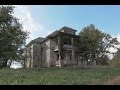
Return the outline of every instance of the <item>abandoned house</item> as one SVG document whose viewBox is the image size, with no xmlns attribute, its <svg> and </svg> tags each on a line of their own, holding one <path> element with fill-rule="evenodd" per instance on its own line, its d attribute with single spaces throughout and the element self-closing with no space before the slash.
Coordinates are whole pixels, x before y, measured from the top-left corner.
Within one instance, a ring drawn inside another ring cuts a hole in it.
<svg viewBox="0 0 120 90">
<path fill-rule="evenodd" d="M 40 67 L 51 67 L 60 66 L 58 67 L 67 66 L 72 66 L 70 65 L 78 66 L 82 65 L 81 62 L 81 58 L 78 52 L 78 50 L 76 44 L 77 40 L 79 37 L 76 33 L 77 30 L 75 30 L 69 27 L 65 26 L 63 27 L 59 30 L 57 30 L 49 35 L 45 38 L 40 37 L 33 40 L 26 45 L 27 54 L 28 56 L 26 66 L 27 64 L 27 68 Z M 87 63 L 85 61 L 84 63 L 85 67 Z"/>
</svg>

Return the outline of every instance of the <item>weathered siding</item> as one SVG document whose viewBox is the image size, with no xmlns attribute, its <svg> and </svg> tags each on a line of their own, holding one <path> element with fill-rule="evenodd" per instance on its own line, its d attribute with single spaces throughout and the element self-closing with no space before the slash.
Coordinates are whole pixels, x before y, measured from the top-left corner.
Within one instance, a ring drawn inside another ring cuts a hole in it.
<svg viewBox="0 0 120 90">
<path fill-rule="evenodd" d="M 28 55 L 27 64 L 27 68 L 32 68 L 33 66 L 33 45 L 30 45 L 27 49 L 27 57 Z"/>
<path fill-rule="evenodd" d="M 43 56 L 47 58 L 46 59 L 45 62 L 46 60 L 45 65 L 46 67 L 50 67 L 51 62 L 50 57 L 50 40 L 47 40 L 44 45 L 44 49 L 46 54 Z"/>
<path fill-rule="evenodd" d="M 34 59 L 33 63 L 34 67 L 38 67 L 42 64 L 41 63 L 40 57 L 41 59 L 40 52 L 40 44 L 35 44 L 34 42 L 33 47 L 33 61 Z"/>
<path fill-rule="evenodd" d="M 54 51 L 56 46 L 56 42 L 52 40 L 50 40 L 50 54 L 51 62 L 51 66 L 56 66 L 56 62 L 57 58 L 56 53 Z"/>
</svg>

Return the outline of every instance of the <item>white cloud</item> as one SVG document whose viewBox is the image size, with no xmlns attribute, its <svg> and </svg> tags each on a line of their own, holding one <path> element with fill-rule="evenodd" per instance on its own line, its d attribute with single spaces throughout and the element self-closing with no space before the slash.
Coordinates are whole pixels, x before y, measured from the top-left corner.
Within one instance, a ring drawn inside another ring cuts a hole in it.
<svg viewBox="0 0 120 90">
<path fill-rule="evenodd" d="M 30 33 L 28 40 L 27 38 L 27 43 L 32 40 L 38 37 L 44 37 L 48 35 L 49 34 L 50 34 L 51 31 L 49 31 L 43 27 L 44 26 L 40 24 L 33 19 L 35 18 L 33 18 L 31 13 L 29 9 L 29 6 L 19 5 L 15 5 L 16 9 L 15 7 L 14 15 L 18 18 L 20 19 L 20 24 L 21 22 L 23 26 L 23 30 L 31 32 Z M 46 33 L 47 31 L 48 33 Z"/>
</svg>

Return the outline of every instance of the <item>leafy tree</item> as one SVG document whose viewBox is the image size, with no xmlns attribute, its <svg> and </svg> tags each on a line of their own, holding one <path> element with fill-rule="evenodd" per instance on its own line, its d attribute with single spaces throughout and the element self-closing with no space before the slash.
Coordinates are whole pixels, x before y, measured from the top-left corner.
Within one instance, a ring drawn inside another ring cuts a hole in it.
<svg viewBox="0 0 120 90">
<path fill-rule="evenodd" d="M 15 60 L 21 60 L 23 52 L 23 47 L 25 46 L 27 37 L 28 36 L 28 32 L 21 30 L 23 29 L 21 24 L 19 23 L 19 19 L 13 16 L 14 11 L 13 13 L 13 11 L 15 7 L 13 6 L 8 5 L 6 6 L 0 6 L 0 65 L 1 69 L 3 67 L 7 67 L 8 64 L 10 66 L 12 61 Z"/>
<path fill-rule="evenodd" d="M 102 65 L 104 63 L 105 64 L 108 59 L 107 54 L 111 52 L 109 50 L 112 46 L 114 49 L 116 44 L 117 45 L 119 44 L 117 40 L 117 38 L 112 38 L 111 35 L 104 33 L 98 29 L 94 27 L 96 26 L 92 24 L 91 24 L 88 26 L 83 28 L 81 32 L 79 33 L 80 37 L 79 41 L 80 40 L 79 46 L 80 52 L 80 53 L 83 59 L 84 60 L 88 61 L 89 60 L 98 62 L 96 63 L 99 64 L 101 62 Z M 100 61 L 101 59 L 102 61 Z"/>
</svg>

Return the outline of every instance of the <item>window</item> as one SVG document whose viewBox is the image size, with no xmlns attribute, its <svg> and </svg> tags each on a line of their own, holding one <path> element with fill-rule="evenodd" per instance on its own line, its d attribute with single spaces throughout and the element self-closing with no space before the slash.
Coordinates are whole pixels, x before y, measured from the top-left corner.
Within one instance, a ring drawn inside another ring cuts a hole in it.
<svg viewBox="0 0 120 90">
<path fill-rule="evenodd" d="M 71 59 L 71 54 L 70 56 L 70 61 Z"/>
</svg>

